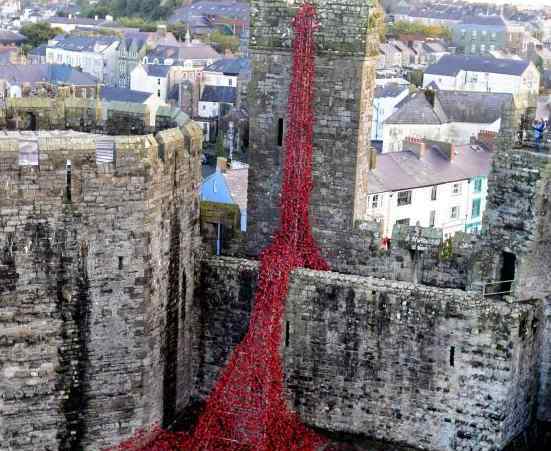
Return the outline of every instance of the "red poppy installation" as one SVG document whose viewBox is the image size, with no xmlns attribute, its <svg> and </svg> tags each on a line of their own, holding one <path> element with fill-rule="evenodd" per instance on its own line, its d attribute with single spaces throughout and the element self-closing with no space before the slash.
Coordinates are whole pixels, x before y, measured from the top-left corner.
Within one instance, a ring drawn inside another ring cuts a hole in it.
<svg viewBox="0 0 551 451">
<path fill-rule="evenodd" d="M 154 440 L 140 449 L 150 450 L 235 451 L 314 451 L 326 441 L 302 424 L 297 414 L 288 408 L 284 395 L 284 378 L 280 351 L 284 310 L 291 271 L 299 267 L 328 270 L 328 266 L 315 245 L 309 220 L 309 202 L 313 183 L 312 176 L 313 104 L 315 73 L 315 54 L 314 33 L 318 27 L 314 5 L 306 3 L 299 10 L 292 23 L 294 31 L 292 76 L 288 102 L 288 129 L 285 138 L 286 156 L 282 184 L 280 227 L 271 244 L 262 251 L 258 288 L 247 334 L 241 343 L 235 348 L 214 387 L 191 435 L 159 433 Z M 119 448 L 130 449 L 141 439 L 136 437 Z"/>
</svg>

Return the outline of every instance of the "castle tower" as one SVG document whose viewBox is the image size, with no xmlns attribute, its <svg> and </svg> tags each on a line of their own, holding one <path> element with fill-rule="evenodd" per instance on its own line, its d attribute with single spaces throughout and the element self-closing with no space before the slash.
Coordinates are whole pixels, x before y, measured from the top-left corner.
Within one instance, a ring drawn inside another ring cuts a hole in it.
<svg viewBox="0 0 551 451">
<path fill-rule="evenodd" d="M 381 10 L 362 0 L 350 0 L 346 2 L 334 2 L 327 0 L 315 0 L 320 26 L 316 36 L 317 51 L 316 66 L 314 148 L 313 166 L 314 182 L 311 204 L 311 217 L 315 236 L 325 257 L 331 261 L 336 249 L 345 249 L 356 220 L 365 218 L 367 203 L 367 176 L 369 160 L 369 141 L 376 61 L 378 49 L 377 18 L 382 18 Z M 286 128 L 288 89 L 291 76 L 291 22 L 299 2 L 279 0 L 252 0 L 251 50 L 253 65 L 252 81 L 249 87 L 250 131 L 250 160 L 248 205 L 248 255 L 256 255 L 269 242 L 279 223 L 279 198 L 284 151 L 283 147 Z"/>
<path fill-rule="evenodd" d="M 522 144 L 518 143 L 517 130 L 519 126 L 517 116 L 511 107 L 504 112 L 503 123 L 489 181 L 488 201 L 484 223 L 484 241 L 487 251 L 479 269 L 482 281 L 488 284 L 489 292 L 508 291 L 518 300 L 543 299 L 551 295 L 551 273 L 549 269 L 549 259 L 551 255 L 551 155 L 548 143 L 538 149 L 530 136 L 526 137 Z"/>
</svg>

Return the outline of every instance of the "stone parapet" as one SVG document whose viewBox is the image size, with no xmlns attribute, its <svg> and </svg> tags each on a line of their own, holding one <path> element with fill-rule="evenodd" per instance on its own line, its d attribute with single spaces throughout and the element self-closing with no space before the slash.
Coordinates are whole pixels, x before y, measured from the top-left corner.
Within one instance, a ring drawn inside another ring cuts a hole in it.
<svg viewBox="0 0 551 451">
<path fill-rule="evenodd" d="M 0 393 L 0 449 L 36 450 L 41 449 L 101 449 L 112 446 L 150 423 L 170 424 L 175 418 L 176 410 L 187 404 L 192 386 L 189 322 L 195 276 L 195 254 L 200 247 L 198 190 L 201 180 L 201 131 L 195 124 L 182 120 L 178 127 L 136 136 L 110 136 L 67 131 L 6 132 L 0 139 Z M 17 105 L 37 107 L 39 129 L 44 106 L 44 117 L 60 118 L 48 110 L 60 104 L 54 100 L 32 99 Z M 114 150 L 112 162 L 97 162 L 98 141 L 106 141 Z M 20 152 L 29 144 L 36 149 L 36 159 L 21 165 Z M 86 105 L 74 99 L 63 104 L 65 120 L 69 105 Z M 66 126 L 81 122 L 74 115 Z M 127 130 L 125 121 L 112 129 Z"/>
</svg>

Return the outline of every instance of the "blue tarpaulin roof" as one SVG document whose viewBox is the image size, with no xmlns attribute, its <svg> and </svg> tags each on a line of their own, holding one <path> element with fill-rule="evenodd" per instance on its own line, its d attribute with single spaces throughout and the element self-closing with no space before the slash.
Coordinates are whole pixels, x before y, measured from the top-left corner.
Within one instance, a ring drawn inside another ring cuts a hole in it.
<svg viewBox="0 0 551 451">
<path fill-rule="evenodd" d="M 229 187 L 224 176 L 221 172 L 217 171 L 204 180 L 201 187 L 201 200 L 205 201 L 228 204 L 236 204 L 231 195 Z"/>
</svg>

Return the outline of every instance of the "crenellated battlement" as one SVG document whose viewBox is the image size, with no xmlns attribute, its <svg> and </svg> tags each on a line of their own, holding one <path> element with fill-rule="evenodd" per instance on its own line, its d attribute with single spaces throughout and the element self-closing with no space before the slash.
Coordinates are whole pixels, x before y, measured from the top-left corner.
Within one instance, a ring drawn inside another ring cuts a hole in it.
<svg viewBox="0 0 551 451">
<path fill-rule="evenodd" d="M 172 420 L 177 405 L 186 404 L 190 388 L 188 367 L 173 360 L 176 350 L 190 346 L 179 318 L 184 316 L 193 290 L 194 256 L 199 248 L 198 189 L 201 179 L 202 130 L 183 113 L 166 108 L 149 113 L 146 107 L 74 98 L 10 98 L 0 112 L 0 126 L 11 130 L 0 131 L 0 393 L 0 444 L 19 450 L 53 449 L 101 449 L 151 423 Z M 21 434 L 28 424 L 30 410 L 33 414 L 33 430 L 28 434 Z"/>
</svg>

